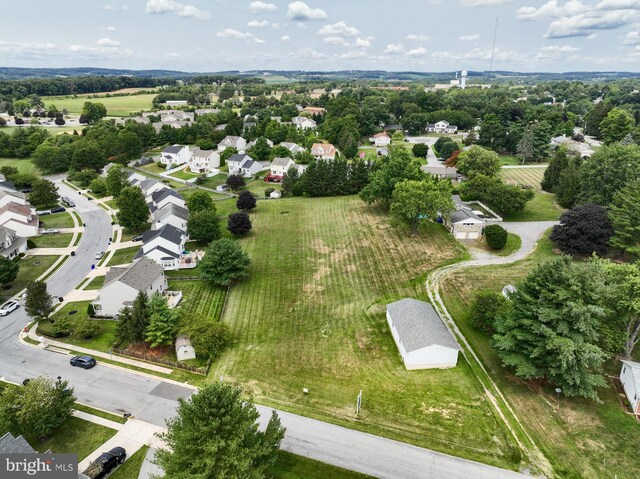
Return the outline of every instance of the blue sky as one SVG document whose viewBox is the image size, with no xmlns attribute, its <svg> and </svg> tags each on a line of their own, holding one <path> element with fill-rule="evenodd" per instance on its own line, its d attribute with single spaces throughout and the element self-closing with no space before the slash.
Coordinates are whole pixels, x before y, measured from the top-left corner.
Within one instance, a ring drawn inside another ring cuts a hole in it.
<svg viewBox="0 0 640 479">
<path fill-rule="evenodd" d="M 69 67 L 86 66 L 143 69 L 157 68 L 190 71 L 250 70 L 270 69 L 299 70 L 376 69 L 392 71 L 409 70 L 418 71 L 489 70 L 495 20 L 499 19 L 494 69 L 519 71 L 640 70 L 640 0 L 399 0 L 395 2 L 366 0 L 253 1 L 249 0 L 1 0 L 0 12 L 5 20 L 0 35 L 0 65 L 28 67 Z"/>
</svg>

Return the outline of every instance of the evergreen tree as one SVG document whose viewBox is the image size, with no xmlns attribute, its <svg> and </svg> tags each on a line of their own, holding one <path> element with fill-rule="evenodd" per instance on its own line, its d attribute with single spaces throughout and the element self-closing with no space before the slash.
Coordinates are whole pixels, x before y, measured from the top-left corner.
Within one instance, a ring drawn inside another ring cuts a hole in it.
<svg viewBox="0 0 640 479">
<path fill-rule="evenodd" d="M 533 151 L 534 159 L 541 162 L 548 158 L 550 154 L 551 127 L 547 121 L 543 121 L 534 125 L 533 130 Z"/>
<path fill-rule="evenodd" d="M 610 217 L 614 232 L 610 242 L 613 247 L 620 249 L 636 256 L 640 255 L 640 178 L 629 183 L 622 189 L 615 194 L 610 205 Z"/>
<path fill-rule="evenodd" d="M 135 342 L 135 335 L 133 330 L 132 317 L 132 311 L 130 307 L 123 307 L 118 314 L 118 320 L 116 327 L 115 336 L 119 346 L 124 347 L 131 343 Z"/>
<path fill-rule="evenodd" d="M 549 162 L 549 166 L 545 169 L 543 179 L 541 186 L 543 190 L 551 193 L 555 193 L 560 180 L 561 175 L 564 173 L 569 166 L 569 153 L 566 146 L 560 146 L 556 151 L 554 155 Z"/>
<path fill-rule="evenodd" d="M 289 196 L 293 195 L 293 191 L 299 180 L 299 171 L 295 168 L 290 168 L 283 178 L 282 183 L 282 190 L 283 196 Z"/>
<path fill-rule="evenodd" d="M 569 162 L 569 166 L 560 176 L 556 190 L 556 200 L 561 207 L 565 208 L 572 208 L 577 203 L 579 195 L 580 195 L 582 179 L 579 166 L 580 160 L 577 158 Z"/>
<path fill-rule="evenodd" d="M 140 291 L 134 300 L 131 309 L 131 324 L 130 326 L 131 342 L 141 342 L 145 340 L 145 332 L 149 324 L 149 317 L 148 298 L 145 292 Z"/>
<path fill-rule="evenodd" d="M 535 160 L 535 155 L 534 134 L 533 129 L 530 125 L 524 132 L 519 141 L 517 147 L 517 155 L 521 160 L 522 164 Z"/>
<path fill-rule="evenodd" d="M 157 292 L 151 298 L 148 303 L 149 323 L 145 331 L 145 340 L 149 343 L 152 348 L 172 343 L 175 338 L 176 334 L 178 320 L 178 316 L 175 309 L 168 308 L 167 300 Z"/>
<path fill-rule="evenodd" d="M 349 194 L 357 194 L 369 183 L 369 168 L 366 162 L 360 159 L 356 159 L 351 162 L 349 170 Z"/>
</svg>

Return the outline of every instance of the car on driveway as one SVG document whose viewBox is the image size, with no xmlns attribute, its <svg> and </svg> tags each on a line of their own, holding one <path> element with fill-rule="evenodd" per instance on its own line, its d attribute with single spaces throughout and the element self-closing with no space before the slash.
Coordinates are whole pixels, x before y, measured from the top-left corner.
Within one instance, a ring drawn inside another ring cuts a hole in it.
<svg viewBox="0 0 640 479">
<path fill-rule="evenodd" d="M 60 207 L 56 207 L 52 209 L 51 210 L 52 215 L 54 213 L 66 212 L 66 208 L 59 206 Z"/>
<path fill-rule="evenodd" d="M 96 260 L 100 260 L 105 254 L 105 252 L 103 251 L 99 251 L 95 253 L 94 258 Z"/>
<path fill-rule="evenodd" d="M 102 479 L 106 477 L 116 468 L 125 462 L 126 458 L 126 450 L 121 447 L 115 447 L 108 451 L 103 453 L 90 464 L 88 468 L 83 471 L 83 474 L 91 479 Z"/>
<path fill-rule="evenodd" d="M 70 359 L 71 366 L 80 367 L 84 369 L 90 369 L 96 365 L 96 361 L 93 357 L 84 355 L 86 356 L 75 356 Z"/>
<path fill-rule="evenodd" d="M 49 229 L 45 229 L 42 233 L 43 234 L 56 234 L 60 233 L 60 229 L 50 228 Z"/>
<path fill-rule="evenodd" d="M 63 203 L 70 207 L 75 207 L 75 204 L 70 198 L 66 197 L 62 197 L 61 200 Z"/>
<path fill-rule="evenodd" d="M 142 241 L 144 235 L 143 234 L 139 234 L 135 236 L 130 240 L 135 242 L 139 241 Z"/>
<path fill-rule="evenodd" d="M 19 302 L 15 300 L 9 300 L 0 307 L 0 316 L 6 316 L 20 307 Z"/>
</svg>

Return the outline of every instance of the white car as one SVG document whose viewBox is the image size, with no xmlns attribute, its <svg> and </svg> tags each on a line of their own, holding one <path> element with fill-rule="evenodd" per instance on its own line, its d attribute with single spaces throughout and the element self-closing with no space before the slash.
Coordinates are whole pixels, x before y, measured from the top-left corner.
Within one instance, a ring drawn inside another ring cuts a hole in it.
<svg viewBox="0 0 640 479">
<path fill-rule="evenodd" d="M 105 252 L 103 251 L 99 251 L 95 253 L 94 258 L 94 259 L 98 260 L 102 259 L 102 258 L 105 254 Z"/>
<path fill-rule="evenodd" d="M 0 316 L 6 316 L 20 307 L 19 302 L 15 300 L 10 300 L 0 307 Z"/>
<path fill-rule="evenodd" d="M 49 228 L 51 229 L 46 229 L 41 233 L 44 234 L 59 234 L 60 232 L 60 230 L 59 229 Z"/>
</svg>

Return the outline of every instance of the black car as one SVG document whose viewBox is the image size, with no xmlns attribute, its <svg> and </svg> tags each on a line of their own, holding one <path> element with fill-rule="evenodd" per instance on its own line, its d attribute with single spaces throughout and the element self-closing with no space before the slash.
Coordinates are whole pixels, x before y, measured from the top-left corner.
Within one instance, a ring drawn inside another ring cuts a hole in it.
<svg viewBox="0 0 640 479">
<path fill-rule="evenodd" d="M 101 479 L 106 477 L 116 468 L 126 461 L 126 450 L 121 447 L 116 447 L 102 454 L 90 464 L 91 465 L 82 473 L 91 479 Z"/>
<path fill-rule="evenodd" d="M 66 208 L 65 208 L 61 206 L 51 209 L 51 212 L 52 214 L 55 213 L 65 212 L 66 210 Z"/>
<path fill-rule="evenodd" d="M 135 236 L 130 240 L 135 242 L 139 241 L 142 241 L 143 237 L 143 234 L 139 234 Z"/>
<path fill-rule="evenodd" d="M 75 356 L 70 359 L 70 364 L 73 366 L 81 367 L 85 369 L 90 369 L 96 365 L 96 361 L 93 357 L 89 356 Z"/>
</svg>

